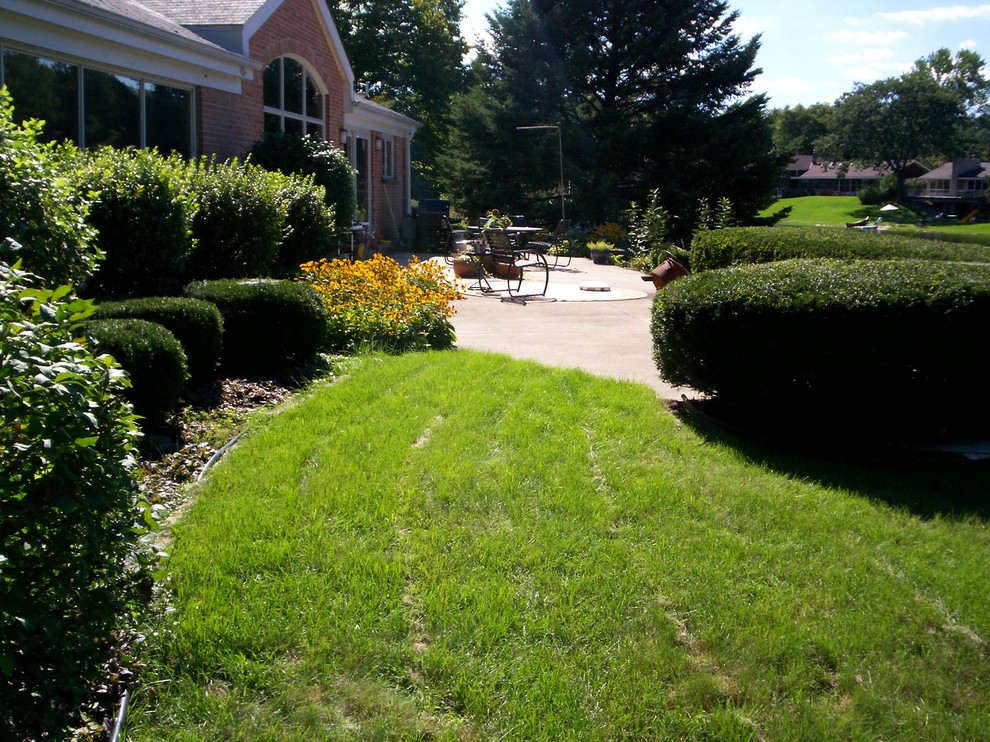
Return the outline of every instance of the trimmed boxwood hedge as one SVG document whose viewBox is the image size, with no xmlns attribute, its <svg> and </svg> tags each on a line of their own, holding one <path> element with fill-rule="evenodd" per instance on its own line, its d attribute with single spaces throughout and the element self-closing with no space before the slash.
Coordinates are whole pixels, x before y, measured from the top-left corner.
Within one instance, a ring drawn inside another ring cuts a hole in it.
<svg viewBox="0 0 990 742">
<path fill-rule="evenodd" d="M 327 335 L 328 321 L 326 311 L 317 292 L 307 284 L 283 280 L 257 279 L 241 280 L 196 281 L 185 288 L 186 295 L 211 302 L 219 308 L 224 320 L 224 341 L 221 366 L 227 373 L 263 373 L 285 371 L 312 360 L 323 346 Z"/>
<path fill-rule="evenodd" d="M 152 297 L 148 298 L 103 303 L 98 306 L 93 319 L 142 319 L 160 324 L 174 334 L 181 344 L 186 355 L 191 383 L 199 384 L 214 379 L 221 354 L 223 325 L 219 309 L 212 303 L 188 297 Z"/>
<path fill-rule="evenodd" d="M 990 324 L 990 265 L 959 264 L 917 260 L 883 261 L 845 261 L 804 259 L 697 273 L 670 284 L 656 296 L 652 320 L 655 358 L 662 375 L 669 383 L 688 386 L 722 399 L 775 406 L 804 402 L 827 410 L 830 401 L 853 398 L 884 410 L 920 403 L 923 398 L 949 399 L 964 393 L 967 405 L 984 405 L 988 396 L 984 364 L 976 362 L 977 348 Z"/>
<path fill-rule="evenodd" d="M 87 337 L 95 342 L 99 353 L 109 353 L 128 374 L 131 386 L 125 396 L 132 402 L 135 412 L 149 420 L 153 426 L 160 423 L 168 412 L 177 407 L 188 375 L 186 356 L 181 344 L 172 333 L 160 324 L 139 319 L 105 319 L 86 322 L 84 331 Z"/>
<path fill-rule="evenodd" d="M 972 244 L 951 244 L 918 237 L 830 228 L 800 227 L 739 227 L 698 232 L 692 241 L 690 263 L 693 272 L 698 272 L 742 264 L 763 263 L 798 258 L 891 259 L 891 258 L 990 263 L 990 247 Z"/>
</svg>

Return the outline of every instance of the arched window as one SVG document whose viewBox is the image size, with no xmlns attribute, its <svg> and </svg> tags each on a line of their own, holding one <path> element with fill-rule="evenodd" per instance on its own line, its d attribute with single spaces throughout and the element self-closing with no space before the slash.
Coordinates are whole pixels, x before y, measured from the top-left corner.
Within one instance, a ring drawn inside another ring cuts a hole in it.
<svg viewBox="0 0 990 742">
<path fill-rule="evenodd" d="M 282 57 L 269 64 L 264 73 L 264 97 L 265 131 L 283 131 L 300 135 L 309 134 L 324 138 L 323 96 L 312 77 L 301 63 L 289 57 Z"/>
</svg>

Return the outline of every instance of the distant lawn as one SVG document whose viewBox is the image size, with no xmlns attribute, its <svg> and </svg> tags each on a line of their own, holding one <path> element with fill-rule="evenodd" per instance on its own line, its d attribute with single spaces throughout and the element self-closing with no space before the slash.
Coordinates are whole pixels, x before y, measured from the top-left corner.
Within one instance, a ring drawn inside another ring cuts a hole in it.
<svg viewBox="0 0 990 742">
<path fill-rule="evenodd" d="M 919 230 L 942 232 L 948 234 L 990 234 L 990 222 L 970 224 L 960 224 L 945 221 L 933 224 L 919 224 L 923 214 L 903 206 L 900 211 L 891 213 L 879 212 L 883 204 L 864 206 L 856 196 L 807 196 L 779 200 L 759 215 L 766 216 L 786 206 L 793 207 L 792 213 L 778 224 L 786 226 L 818 225 L 844 227 L 846 223 L 869 217 L 874 220 L 881 215 L 890 228 L 910 234 Z"/>
<path fill-rule="evenodd" d="M 779 223 L 783 225 L 809 225 L 844 226 L 846 222 L 852 222 L 879 213 L 877 206 L 863 206 L 856 196 L 808 196 L 792 198 L 781 199 L 761 214 L 767 215 L 786 206 L 793 207 L 793 212 Z"/>
<path fill-rule="evenodd" d="M 256 418 L 255 430 L 208 476 L 194 506 L 178 524 L 165 571 L 174 599 L 159 623 L 147 628 L 152 656 L 134 696 L 128 739 L 467 739 L 951 740 L 984 738 L 990 726 L 988 468 L 973 464 L 852 463 L 779 454 L 677 421 L 647 387 L 458 350 L 362 361 L 337 385 L 325 385 L 273 418 Z"/>
</svg>

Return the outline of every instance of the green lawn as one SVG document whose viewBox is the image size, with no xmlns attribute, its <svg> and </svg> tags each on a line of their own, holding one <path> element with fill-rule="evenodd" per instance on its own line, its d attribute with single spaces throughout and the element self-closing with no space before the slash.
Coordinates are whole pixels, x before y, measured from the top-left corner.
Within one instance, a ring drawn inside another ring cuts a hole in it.
<svg viewBox="0 0 990 742">
<path fill-rule="evenodd" d="M 878 212 L 876 206 L 863 206 L 856 196 L 806 196 L 779 200 L 762 214 L 767 215 L 785 206 L 790 206 L 794 210 L 779 224 L 786 225 L 809 225 L 844 226 L 846 222 L 853 222 Z"/>
<path fill-rule="evenodd" d="M 881 205 L 863 206 L 856 196 L 806 196 L 779 200 L 761 213 L 762 217 L 768 215 L 785 206 L 790 206 L 794 210 L 778 224 L 794 226 L 818 225 L 844 227 L 846 223 L 869 217 L 873 220 L 882 215 L 886 223 L 898 231 L 903 231 L 907 234 L 922 228 L 926 231 L 936 231 L 948 234 L 990 234 L 990 222 L 963 224 L 942 223 L 918 226 L 920 215 L 906 208 L 899 212 L 885 214 L 879 211 Z"/>
<path fill-rule="evenodd" d="M 207 478 L 194 505 L 176 526 L 165 571 L 172 602 L 149 631 L 149 665 L 133 698 L 129 740 L 202 739 L 832 739 L 984 739 L 990 726 L 988 479 L 986 465 L 849 462 L 783 455 L 680 421 L 645 387 L 463 350 L 362 359 L 340 383 L 321 386 L 277 416 L 257 417 L 250 433 Z"/>
</svg>

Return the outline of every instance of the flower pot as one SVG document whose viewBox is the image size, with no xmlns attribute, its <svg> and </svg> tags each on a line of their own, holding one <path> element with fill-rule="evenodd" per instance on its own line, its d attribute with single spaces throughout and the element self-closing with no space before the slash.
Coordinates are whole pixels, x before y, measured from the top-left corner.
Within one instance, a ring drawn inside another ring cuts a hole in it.
<svg viewBox="0 0 990 742">
<path fill-rule="evenodd" d="M 462 259 L 454 258 L 451 262 L 455 276 L 459 278 L 474 278 L 478 276 L 478 271 L 474 262 L 469 259 Z"/>
<path fill-rule="evenodd" d="M 671 281 L 684 276 L 688 275 L 689 272 L 686 266 L 670 256 L 663 261 L 646 276 L 642 276 L 644 281 L 652 281 L 657 290 L 661 289 Z"/>
<path fill-rule="evenodd" d="M 522 275 L 522 269 L 518 266 L 499 263 L 499 264 L 494 265 L 494 274 L 500 278 L 509 278 L 517 281 Z"/>
<path fill-rule="evenodd" d="M 590 257 L 594 264 L 605 265 L 610 264 L 610 251 L 593 249 L 594 250 L 590 250 Z"/>
</svg>

